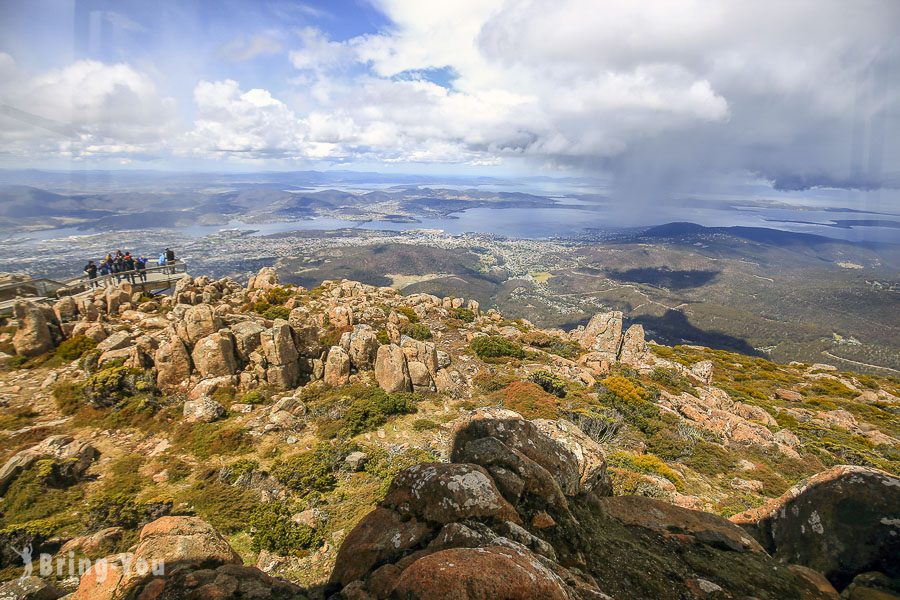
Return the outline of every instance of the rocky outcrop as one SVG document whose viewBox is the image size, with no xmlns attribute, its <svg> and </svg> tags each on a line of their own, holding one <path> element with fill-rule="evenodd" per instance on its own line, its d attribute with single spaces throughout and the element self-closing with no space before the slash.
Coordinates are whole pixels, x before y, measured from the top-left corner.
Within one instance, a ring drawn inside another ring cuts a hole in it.
<svg viewBox="0 0 900 600">
<path fill-rule="evenodd" d="M 55 347 L 55 337 L 51 329 L 52 320 L 48 318 L 47 311 L 42 307 L 30 302 L 17 302 L 14 306 L 13 315 L 16 320 L 16 331 L 12 342 L 17 354 L 21 356 L 31 357 L 40 355 L 50 351 Z"/>
<path fill-rule="evenodd" d="M 451 464 L 428 463 L 411 467 L 395 478 L 384 501 L 355 527 L 341 546 L 329 586 L 336 599 L 519 599 L 656 598 L 666 599 L 705 597 L 834 598 L 809 579 L 782 568 L 743 529 L 717 516 L 639 497 L 609 497 L 602 451 L 588 438 L 582 438 L 565 424 L 558 427 L 547 421 L 538 426 L 507 410 L 479 410 L 456 423 L 451 444 Z"/>
<path fill-rule="evenodd" d="M 295 387 L 300 377 L 299 358 L 299 353 L 295 344 L 292 329 L 286 320 L 276 320 L 271 328 L 263 331 L 260 335 L 261 342 L 260 348 L 264 361 L 266 380 L 269 384 L 279 389 L 289 389 Z"/>
<path fill-rule="evenodd" d="M 349 383 L 351 361 L 350 356 L 341 346 L 332 346 L 328 352 L 324 367 L 324 380 L 326 384 L 337 387 Z"/>
<path fill-rule="evenodd" d="M 250 277 L 247 288 L 249 290 L 267 290 L 279 285 L 279 279 L 276 270 L 271 267 L 264 267 L 254 276 Z"/>
<path fill-rule="evenodd" d="M 181 339 L 173 335 L 169 340 L 162 342 L 156 352 L 154 360 L 157 371 L 157 385 L 162 390 L 170 390 L 186 386 L 192 370 L 191 356 Z"/>
<path fill-rule="evenodd" d="M 644 328 L 638 324 L 630 326 L 624 335 L 619 355 L 619 361 L 625 364 L 640 367 L 646 362 L 649 352 L 649 348 L 646 342 Z"/>
<path fill-rule="evenodd" d="M 389 393 L 412 391 L 412 384 L 405 354 L 401 348 L 395 344 L 383 345 L 378 348 L 375 366 L 375 377 L 380 387 Z"/>
<path fill-rule="evenodd" d="M 358 371 L 372 370 L 374 367 L 378 349 L 380 345 L 375 332 L 370 326 L 361 324 L 354 327 L 353 331 L 349 337 L 349 347 L 348 351 L 352 367 Z"/>
<path fill-rule="evenodd" d="M 573 334 L 577 341 L 590 350 L 598 353 L 604 358 L 611 361 L 617 360 L 622 341 L 623 315 L 621 311 L 612 311 L 595 315 L 583 330 Z"/>
<path fill-rule="evenodd" d="M 216 315 L 212 307 L 206 304 L 199 304 L 185 309 L 182 318 L 178 323 L 177 328 L 179 337 L 187 344 L 192 345 L 220 330 L 224 325 L 220 317 Z"/>
<path fill-rule="evenodd" d="M 257 598 L 294 599 L 303 597 L 303 590 L 295 585 L 270 577 L 255 567 L 243 566 L 240 558 L 220 534 L 207 523 L 196 517 L 163 517 L 143 527 L 133 555 L 116 555 L 107 558 L 101 567 L 96 564 L 82 576 L 77 590 L 72 596 L 72 600 L 108 600 L 122 598 L 214 598 L 218 599 Z M 162 573 L 154 573 L 149 567 L 163 563 Z M 144 570 L 136 567 L 145 564 Z"/>
<path fill-rule="evenodd" d="M 197 400 L 189 400 L 184 403 L 183 408 L 183 419 L 187 422 L 198 422 L 209 423 L 217 420 L 225 416 L 225 410 L 223 406 L 211 398 L 203 397 Z"/>
<path fill-rule="evenodd" d="M 734 516 L 731 520 L 745 528 L 777 559 L 806 566 L 823 573 L 837 589 L 844 589 L 857 575 L 870 571 L 878 571 L 894 578 L 900 577 L 900 564 L 896 559 L 900 554 L 900 478 L 873 468 L 850 466 L 838 466 L 807 479 L 792 488 L 782 496 L 761 507 Z"/>
<path fill-rule="evenodd" d="M 202 377 L 217 377 L 233 375 L 238 369 L 233 340 L 228 330 L 221 332 L 217 332 L 200 339 L 196 344 L 191 354 L 192 362 Z"/>
<path fill-rule="evenodd" d="M 55 461 L 59 479 L 74 481 L 81 478 L 98 455 L 97 450 L 91 445 L 67 435 L 55 435 L 45 439 L 40 443 L 30 448 L 20 451 L 7 460 L 5 464 L 0 468 L 0 494 L 4 494 L 14 480 L 24 471 L 30 468 L 39 460 L 43 458 L 49 458 Z"/>
</svg>

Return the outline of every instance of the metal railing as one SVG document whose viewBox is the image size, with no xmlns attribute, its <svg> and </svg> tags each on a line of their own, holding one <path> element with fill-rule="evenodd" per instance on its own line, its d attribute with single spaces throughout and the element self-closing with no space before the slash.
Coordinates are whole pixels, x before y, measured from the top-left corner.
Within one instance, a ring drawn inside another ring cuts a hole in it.
<svg viewBox="0 0 900 600">
<path fill-rule="evenodd" d="M 90 278 L 86 274 L 66 281 L 64 287 L 56 292 L 61 295 L 70 295 L 88 289 L 103 287 L 113 287 L 124 283 L 128 283 L 137 286 L 152 287 L 173 282 L 187 274 L 187 264 L 180 260 L 175 260 L 165 265 L 155 266 L 108 274 Z"/>
</svg>

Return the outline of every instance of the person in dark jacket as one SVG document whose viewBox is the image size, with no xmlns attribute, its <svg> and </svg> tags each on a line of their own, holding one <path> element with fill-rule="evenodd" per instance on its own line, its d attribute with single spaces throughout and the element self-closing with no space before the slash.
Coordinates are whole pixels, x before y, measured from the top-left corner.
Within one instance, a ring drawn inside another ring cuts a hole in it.
<svg viewBox="0 0 900 600">
<path fill-rule="evenodd" d="M 134 275 L 135 266 L 133 257 L 131 256 L 129 252 L 126 252 L 122 259 L 122 263 L 123 269 L 126 274 L 126 280 L 132 282 L 130 283 L 135 283 L 135 279 Z"/>
<path fill-rule="evenodd" d="M 175 252 L 169 248 L 165 248 L 166 265 L 175 265 L 176 259 Z M 175 273 L 174 267 L 167 270 L 171 274 Z"/>
<path fill-rule="evenodd" d="M 88 264 L 84 267 L 83 271 L 87 274 L 89 281 L 91 287 L 95 287 L 96 283 L 97 271 L 97 267 L 93 260 L 89 260 Z"/>
<path fill-rule="evenodd" d="M 147 281 L 146 268 L 147 259 L 143 256 L 140 256 L 135 262 L 135 267 L 138 276 L 141 282 L 145 283 Z"/>
</svg>

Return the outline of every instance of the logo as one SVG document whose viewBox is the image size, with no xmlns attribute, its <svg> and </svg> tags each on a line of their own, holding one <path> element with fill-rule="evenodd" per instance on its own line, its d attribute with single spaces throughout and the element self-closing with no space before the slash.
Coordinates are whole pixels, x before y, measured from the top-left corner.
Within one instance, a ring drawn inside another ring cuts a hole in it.
<svg viewBox="0 0 900 600">
<path fill-rule="evenodd" d="M 149 575 L 158 576 L 165 576 L 165 561 L 160 559 L 154 559 L 148 562 L 145 558 L 135 559 L 133 554 L 129 553 L 120 554 L 110 558 L 101 558 L 94 561 L 86 557 L 77 558 L 72 550 L 65 555 L 56 556 L 55 561 L 53 555 L 45 553 L 40 554 L 37 561 L 33 560 L 33 546 L 29 544 L 20 550 L 13 546 L 9 547 L 23 562 L 23 572 L 19 579 L 25 579 L 35 574 L 35 561 L 37 565 L 37 574 L 43 578 L 55 575 L 59 578 L 80 578 L 93 568 L 94 577 L 98 583 L 104 582 L 111 570 L 125 574 L 136 573 L 142 577 Z"/>
</svg>

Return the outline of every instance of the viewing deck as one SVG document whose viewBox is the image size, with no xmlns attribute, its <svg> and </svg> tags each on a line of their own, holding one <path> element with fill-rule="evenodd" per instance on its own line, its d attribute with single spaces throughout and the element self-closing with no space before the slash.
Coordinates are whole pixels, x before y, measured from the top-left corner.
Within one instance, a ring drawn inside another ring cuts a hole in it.
<svg viewBox="0 0 900 600">
<path fill-rule="evenodd" d="M 49 302 L 63 296 L 75 296 L 88 293 L 95 289 L 114 286 L 128 282 L 135 290 L 144 292 L 162 290 L 172 287 L 178 279 L 188 275 L 186 262 L 176 260 L 170 265 L 149 267 L 145 269 L 110 274 L 90 279 L 87 274 L 64 281 L 42 278 L 7 283 L 0 285 L 0 317 L 9 316 L 13 312 L 13 307 L 17 301 Z"/>
</svg>

